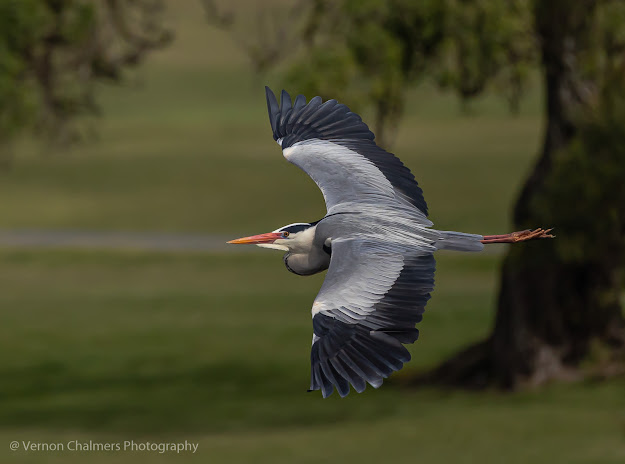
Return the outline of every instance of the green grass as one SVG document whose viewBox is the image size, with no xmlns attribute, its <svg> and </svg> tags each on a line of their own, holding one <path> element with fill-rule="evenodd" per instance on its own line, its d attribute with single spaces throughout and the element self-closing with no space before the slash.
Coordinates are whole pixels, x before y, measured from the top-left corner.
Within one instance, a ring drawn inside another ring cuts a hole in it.
<svg viewBox="0 0 625 464">
<path fill-rule="evenodd" d="M 422 338 L 412 347 L 413 361 L 379 390 L 368 389 L 364 394 L 324 400 L 317 393 L 306 393 L 309 379 L 310 305 L 323 276 L 301 279 L 284 271 L 278 252 L 244 255 L 2 251 L 0 258 L 2 324 L 0 328 L 0 440 L 87 441 L 173 441 L 186 439 L 199 442 L 201 457 L 212 462 L 316 462 L 323 455 L 326 462 L 394 460 L 401 462 L 499 462 L 504 454 L 508 462 L 617 462 L 625 456 L 625 401 L 623 381 L 552 386 L 540 391 L 509 395 L 406 389 L 396 380 L 440 361 L 452 351 L 484 335 L 491 317 L 489 309 L 496 281 L 496 257 L 485 255 L 440 255 L 435 293 L 421 326 Z M 107 460 L 107 454 L 19 452 L 9 455 L 16 462 L 82 462 L 86 457 Z M 153 462 L 154 456 L 165 462 L 181 459 L 175 455 L 117 453 L 115 462 Z"/>
<path fill-rule="evenodd" d="M 421 327 L 421 338 L 411 349 L 413 360 L 381 388 L 343 399 L 307 393 L 311 329 L 309 309 L 324 276 L 300 278 L 286 272 L 278 253 L 223 254 L 39 251 L 5 250 L 0 250 L 0 448 L 1 462 L 257 462 L 556 463 L 622 463 L 625 459 L 625 400 L 623 379 L 600 383 L 561 384 L 513 395 L 406 389 L 400 380 L 420 369 L 427 369 L 469 343 L 487 335 L 492 324 L 499 260 L 498 256 L 441 254 L 438 258 L 437 287 Z M 226 35 L 207 26 L 196 2 L 176 2 L 169 14 L 178 39 L 172 47 L 153 56 L 125 86 L 100 89 L 104 117 L 97 121 L 97 139 L 59 153 L 26 139 L 19 141 L 11 169 L 0 173 L 0 228 L 99 229 L 249 234 L 270 230 L 293 221 L 318 219 L 324 212 L 322 197 L 310 179 L 283 159 L 270 134 L 262 85 L 281 86 L 275 78 L 262 79 L 251 75 L 244 56 Z M 424 190 L 436 227 L 482 233 L 507 232 L 510 207 L 540 145 L 539 88 L 529 95 L 518 118 L 508 115 L 500 100 L 490 95 L 476 102 L 470 117 L 461 117 L 456 100 L 426 85 L 409 93 L 403 120 L 392 150 L 413 170 Z M 128 439 L 158 441 L 199 441 L 199 455 L 133 453 L 9 452 L 10 440 L 122 442 Z"/>
</svg>

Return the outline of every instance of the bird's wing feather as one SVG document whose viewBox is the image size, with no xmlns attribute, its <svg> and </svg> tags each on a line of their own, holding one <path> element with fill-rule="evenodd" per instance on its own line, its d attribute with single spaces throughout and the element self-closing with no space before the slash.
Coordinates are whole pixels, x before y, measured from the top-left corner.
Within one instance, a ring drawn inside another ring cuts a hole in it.
<svg viewBox="0 0 625 464">
<path fill-rule="evenodd" d="M 414 248 L 356 238 L 333 240 L 332 245 L 332 255 L 328 274 L 313 305 L 313 343 L 311 351 L 311 390 L 321 389 L 324 397 L 330 395 L 335 387 L 341 396 L 348 395 L 350 383 L 358 393 L 364 390 L 366 382 L 377 388 L 394 371 L 401 369 L 410 358 L 410 354 L 402 344 L 413 343 L 418 337 L 418 331 L 414 325 L 420 321 L 434 284 L 435 261 L 432 254 Z"/>
<path fill-rule="evenodd" d="M 354 210 L 354 205 L 371 204 L 390 204 L 416 211 L 412 214 L 424 224 L 431 225 L 427 218 L 427 207 L 422 191 L 409 169 L 396 157 L 376 145 L 373 134 L 359 116 L 334 100 L 328 100 L 324 104 L 319 96 L 306 103 L 305 97 L 299 95 L 293 104 L 287 92 L 282 92 L 280 105 L 270 89 L 266 88 L 269 117 L 274 138 L 281 146 L 286 158 L 306 172 L 322 190 L 329 213 L 349 209 Z"/>
</svg>

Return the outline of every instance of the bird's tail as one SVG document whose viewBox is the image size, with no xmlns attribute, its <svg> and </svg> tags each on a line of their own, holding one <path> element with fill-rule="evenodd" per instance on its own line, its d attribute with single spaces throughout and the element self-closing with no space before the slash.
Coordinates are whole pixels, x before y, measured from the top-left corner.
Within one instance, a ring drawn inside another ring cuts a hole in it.
<svg viewBox="0 0 625 464">
<path fill-rule="evenodd" d="M 444 249 L 456 251 L 482 251 L 484 246 L 481 242 L 484 236 L 480 235 L 449 231 L 439 231 L 441 237 L 437 240 L 436 245 L 437 249 Z"/>
</svg>

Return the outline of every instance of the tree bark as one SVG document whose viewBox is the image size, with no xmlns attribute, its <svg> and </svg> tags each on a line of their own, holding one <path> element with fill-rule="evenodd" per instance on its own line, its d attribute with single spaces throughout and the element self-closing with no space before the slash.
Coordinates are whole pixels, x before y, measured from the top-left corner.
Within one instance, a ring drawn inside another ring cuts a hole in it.
<svg viewBox="0 0 625 464">
<path fill-rule="evenodd" d="M 494 386 L 506 389 L 514 389 L 523 385 L 537 385 L 554 378 L 576 379 L 585 374 L 579 369 L 581 362 L 591 356 L 601 358 L 607 367 L 625 351 L 625 326 L 620 301 L 624 253 L 623 240 L 616 240 L 611 252 L 574 262 L 568 261 L 559 255 L 551 240 L 512 245 L 503 262 L 497 313 L 492 334 L 488 339 L 466 349 L 419 380 L 475 388 Z M 567 2 L 535 2 L 535 25 L 541 48 L 543 74 L 546 91 L 546 127 L 543 147 L 537 162 L 521 192 L 514 210 L 515 231 L 538 226 L 550 227 L 558 224 L 537 224 L 539 218 L 532 208 L 537 198 L 543 198 L 546 180 L 551 172 L 555 153 L 567 147 L 578 131 L 573 116 L 579 105 L 583 105 L 583 90 L 588 86 L 579 76 L 577 66 L 578 50 L 583 47 L 584 30 L 588 30 L 596 1 Z"/>
</svg>

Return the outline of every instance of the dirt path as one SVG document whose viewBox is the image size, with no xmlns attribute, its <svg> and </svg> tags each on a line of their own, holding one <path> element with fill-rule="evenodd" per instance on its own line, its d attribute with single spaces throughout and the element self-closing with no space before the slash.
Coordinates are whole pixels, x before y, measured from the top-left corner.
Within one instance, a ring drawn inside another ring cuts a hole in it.
<svg viewBox="0 0 625 464">
<path fill-rule="evenodd" d="M 0 230 L 0 247 L 9 248 L 31 249 L 40 248 L 95 249 L 161 251 L 217 251 L 240 252 L 250 251 L 248 247 L 239 247 L 226 244 L 231 237 L 217 235 L 141 232 L 58 230 L 25 230 Z"/>
</svg>

